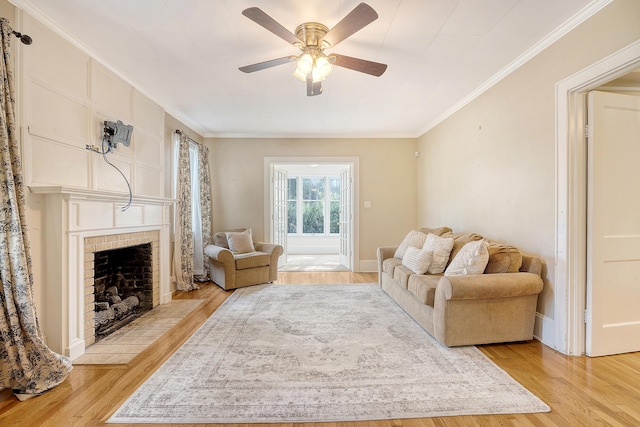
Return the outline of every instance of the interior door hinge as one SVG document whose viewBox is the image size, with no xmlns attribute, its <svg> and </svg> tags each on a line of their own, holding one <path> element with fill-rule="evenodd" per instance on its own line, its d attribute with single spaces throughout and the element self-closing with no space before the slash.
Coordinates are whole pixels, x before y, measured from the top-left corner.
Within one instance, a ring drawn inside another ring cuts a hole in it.
<svg viewBox="0 0 640 427">
<path fill-rule="evenodd" d="M 588 311 L 585 307 L 583 315 L 585 325 L 587 323 L 588 319 Z"/>
<path fill-rule="evenodd" d="M 591 135 L 590 126 L 589 124 L 585 124 L 585 128 L 584 130 L 585 136 L 586 138 L 590 138 Z"/>
</svg>

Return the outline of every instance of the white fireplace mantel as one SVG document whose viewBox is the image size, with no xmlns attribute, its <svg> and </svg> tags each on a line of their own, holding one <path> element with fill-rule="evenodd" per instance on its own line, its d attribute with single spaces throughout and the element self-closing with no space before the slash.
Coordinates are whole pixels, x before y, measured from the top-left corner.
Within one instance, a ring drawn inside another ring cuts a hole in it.
<svg viewBox="0 0 640 427">
<path fill-rule="evenodd" d="M 41 279 L 45 304 L 41 313 L 41 325 L 47 344 L 55 351 L 74 359 L 85 353 L 84 290 L 85 274 L 84 244 L 85 238 L 148 231 L 159 231 L 159 279 L 160 305 L 171 301 L 170 278 L 170 212 L 175 200 L 161 197 L 134 195 L 131 206 L 126 210 L 122 209 L 128 202 L 128 194 L 57 186 L 31 186 L 30 192 L 45 196 L 44 246 L 45 260 Z"/>
</svg>

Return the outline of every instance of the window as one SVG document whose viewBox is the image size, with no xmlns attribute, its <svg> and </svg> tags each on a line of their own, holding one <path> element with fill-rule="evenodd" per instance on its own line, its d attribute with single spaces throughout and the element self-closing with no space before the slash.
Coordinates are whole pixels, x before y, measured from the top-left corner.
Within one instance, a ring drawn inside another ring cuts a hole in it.
<svg viewBox="0 0 640 427">
<path fill-rule="evenodd" d="M 288 177 L 288 233 L 298 235 L 327 235 L 339 233 L 340 185 L 340 177 Z"/>
<path fill-rule="evenodd" d="M 293 234 L 297 233 L 297 208 L 298 204 L 297 199 L 297 188 L 298 178 L 288 178 L 288 199 L 287 203 L 288 215 L 288 233 Z"/>
<path fill-rule="evenodd" d="M 330 211 L 330 224 L 329 226 L 331 234 L 335 234 L 339 233 L 340 205 L 340 178 L 329 178 L 329 189 Z"/>
</svg>

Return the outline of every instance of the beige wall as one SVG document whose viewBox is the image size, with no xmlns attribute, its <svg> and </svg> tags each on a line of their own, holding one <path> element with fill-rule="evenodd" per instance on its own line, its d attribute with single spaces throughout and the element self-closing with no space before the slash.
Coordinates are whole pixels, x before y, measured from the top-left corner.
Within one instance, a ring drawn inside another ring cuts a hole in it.
<svg viewBox="0 0 640 427">
<path fill-rule="evenodd" d="M 556 194 L 555 122 L 556 116 L 555 84 L 640 38 L 640 2 L 636 0 L 615 0 L 615 1 L 474 101 L 420 138 L 417 148 L 423 153 L 418 164 L 418 224 L 432 226 L 448 225 L 457 231 L 472 231 L 517 245 L 524 251 L 541 256 L 546 264 L 546 284 L 537 309 L 551 327 L 554 316 L 554 289 Z"/>
<path fill-rule="evenodd" d="M 5 0 L 0 0 L 0 17 L 3 17 L 7 19 L 13 27 L 15 21 L 14 17 L 15 11 L 15 7 L 7 1 Z M 20 42 L 17 40 L 16 38 L 16 42 Z"/>
<path fill-rule="evenodd" d="M 217 230 L 240 227 L 251 227 L 258 239 L 265 237 L 264 222 L 265 208 L 264 165 L 265 157 L 359 157 L 359 209 L 360 213 L 359 236 L 359 258 L 363 261 L 375 260 L 377 246 L 398 244 L 409 229 L 416 226 L 416 140 L 412 139 L 206 139 L 205 143 L 210 149 L 210 160 L 212 179 L 213 229 Z M 363 208 L 363 201 L 372 201 L 372 208 Z"/>
</svg>

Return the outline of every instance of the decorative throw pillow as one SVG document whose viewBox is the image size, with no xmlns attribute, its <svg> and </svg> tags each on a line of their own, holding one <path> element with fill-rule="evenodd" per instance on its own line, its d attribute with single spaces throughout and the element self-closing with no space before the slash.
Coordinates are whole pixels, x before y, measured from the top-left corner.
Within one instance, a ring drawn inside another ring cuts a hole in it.
<svg viewBox="0 0 640 427">
<path fill-rule="evenodd" d="M 219 231 L 214 234 L 213 239 L 213 243 L 214 245 L 229 249 L 228 241 L 226 236 L 226 232 L 242 232 L 247 230 L 244 228 L 238 228 L 236 229 L 232 229 L 224 231 Z"/>
<path fill-rule="evenodd" d="M 521 253 L 517 248 L 513 246 L 492 241 L 487 241 L 488 244 L 489 260 L 484 272 L 485 274 L 500 273 L 507 273 L 518 272 L 522 264 L 522 257 Z"/>
<path fill-rule="evenodd" d="M 483 240 L 479 240 L 477 241 L 472 241 L 465 244 L 456 255 L 447 268 L 444 274 L 445 276 L 458 275 L 482 274 L 487 266 L 489 255 L 487 243 Z"/>
<path fill-rule="evenodd" d="M 250 228 L 242 232 L 226 232 L 225 234 L 228 242 L 229 248 L 232 252 L 237 253 L 247 253 L 255 251 L 252 239 L 252 233 Z"/>
<path fill-rule="evenodd" d="M 394 255 L 395 259 L 396 258 L 402 259 L 407 248 L 411 246 L 420 249 L 422 248 L 425 241 L 427 235 L 421 232 L 416 230 L 411 230 L 405 237 L 397 249 Z"/>
<path fill-rule="evenodd" d="M 451 251 L 454 243 L 454 239 L 450 237 L 443 237 L 437 236 L 433 233 L 429 233 L 426 238 L 423 246 L 423 250 L 429 251 L 433 252 L 433 259 L 431 264 L 428 269 L 428 273 L 433 274 L 439 274 L 444 271 Z"/>
<path fill-rule="evenodd" d="M 449 227 L 443 226 L 445 227 L 431 228 L 421 228 L 420 231 L 426 234 L 432 233 L 438 236 L 444 236 L 445 234 L 452 233 L 452 229 Z"/>
<path fill-rule="evenodd" d="M 426 273 L 428 269 L 431 264 L 433 257 L 433 252 L 419 249 L 415 247 L 411 246 L 406 250 L 402 259 L 402 265 L 403 265 L 411 270 L 415 273 L 421 275 Z"/>
<path fill-rule="evenodd" d="M 453 237 L 454 243 L 452 250 L 450 254 L 449 262 L 451 262 L 462 248 L 466 244 L 473 241 L 478 241 L 484 239 L 481 235 L 474 233 L 469 233 L 465 234 L 453 234 L 447 237 Z"/>
</svg>

